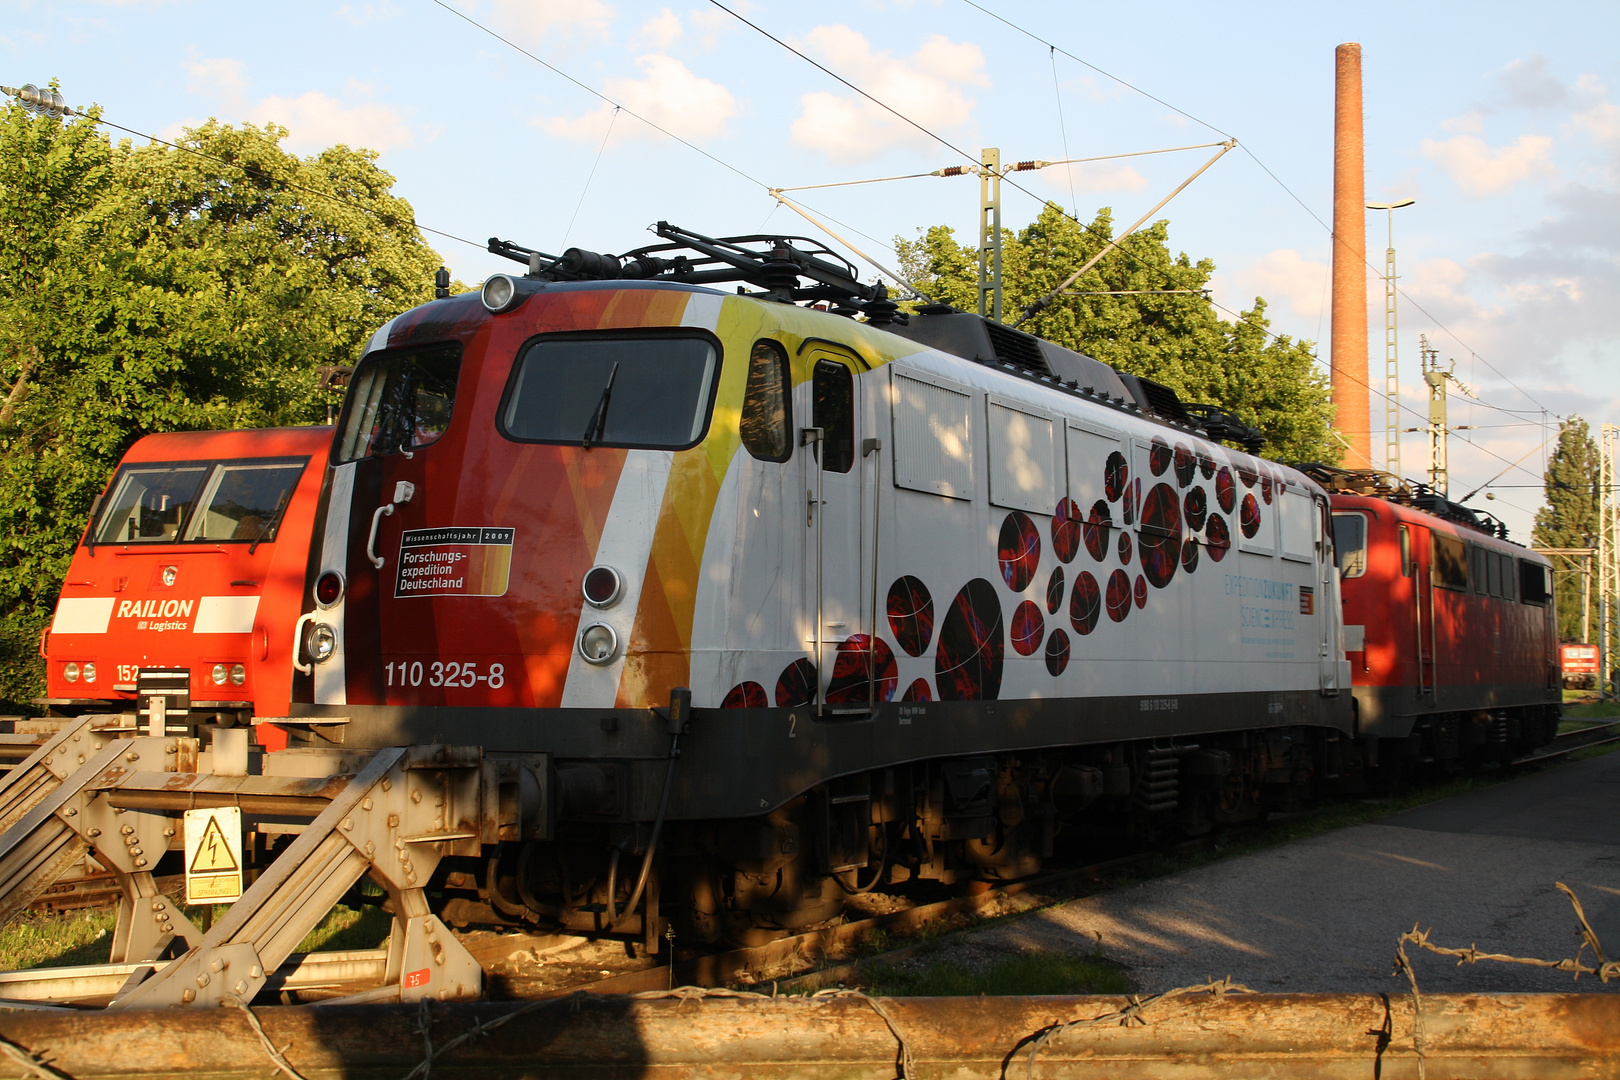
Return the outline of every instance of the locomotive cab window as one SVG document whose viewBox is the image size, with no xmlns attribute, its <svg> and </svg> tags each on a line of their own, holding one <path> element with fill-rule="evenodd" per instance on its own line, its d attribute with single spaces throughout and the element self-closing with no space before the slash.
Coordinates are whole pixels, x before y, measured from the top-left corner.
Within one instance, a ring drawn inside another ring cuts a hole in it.
<svg viewBox="0 0 1620 1080">
<path fill-rule="evenodd" d="M 1409 527 L 1403 524 L 1398 529 L 1402 576 L 1409 577 L 1413 576 L 1415 568 L 1413 557 L 1411 539 L 1411 532 Z"/>
<path fill-rule="evenodd" d="M 1468 569 L 1465 544 L 1462 540 L 1431 532 L 1431 571 L 1435 585 L 1451 589 L 1466 589 L 1468 585 Z"/>
<path fill-rule="evenodd" d="M 780 345 L 772 341 L 759 341 L 754 346 L 751 354 L 740 420 L 741 441 L 752 456 L 761 460 L 786 461 L 791 453 L 788 366 L 787 356 Z"/>
<path fill-rule="evenodd" d="M 854 461 L 854 393 L 853 376 L 846 366 L 834 360 L 822 359 L 817 362 L 813 370 L 813 426 L 823 429 L 824 469 L 829 472 L 848 473 Z"/>
<path fill-rule="evenodd" d="M 718 345 L 705 333 L 556 335 L 534 340 L 520 355 L 500 414 L 502 434 L 515 441 L 656 449 L 685 449 L 698 443 L 707 429 L 720 357 Z"/>
<path fill-rule="evenodd" d="M 193 465 L 160 465 L 128 467 L 121 472 L 95 530 L 95 543 L 175 543 L 181 540 L 184 526 L 199 489 L 211 468 L 205 462 Z"/>
<path fill-rule="evenodd" d="M 1551 592 L 1547 582 L 1547 569 L 1543 565 L 1526 560 L 1520 559 L 1518 563 L 1519 593 L 1521 601 L 1526 604 L 1544 606 L 1550 598 Z"/>
<path fill-rule="evenodd" d="M 1342 578 L 1353 578 L 1362 576 L 1366 572 L 1367 550 L 1367 519 L 1360 513 L 1334 513 L 1332 517 L 1334 546 L 1337 564 Z"/>
<path fill-rule="evenodd" d="M 344 462 L 419 448 L 437 441 L 448 429 L 453 409 L 461 359 L 459 346 L 449 345 L 411 352 L 375 352 L 361 361 L 353 375 L 336 446 L 337 461 Z"/>
<path fill-rule="evenodd" d="M 265 542 L 273 540 L 282 516 L 308 462 L 307 458 L 133 465 L 121 468 L 91 530 L 92 544 L 172 544 L 186 542 Z"/>
<path fill-rule="evenodd" d="M 303 463 L 243 463 L 216 467 L 200 501 L 200 512 L 194 514 L 186 532 L 186 540 L 268 540 L 272 538 L 304 469 Z"/>
</svg>

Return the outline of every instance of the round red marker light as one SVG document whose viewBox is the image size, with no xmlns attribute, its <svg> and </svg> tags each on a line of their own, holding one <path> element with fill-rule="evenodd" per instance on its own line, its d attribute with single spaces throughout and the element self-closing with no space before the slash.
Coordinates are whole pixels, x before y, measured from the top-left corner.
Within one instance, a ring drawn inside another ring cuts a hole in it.
<svg viewBox="0 0 1620 1080">
<path fill-rule="evenodd" d="M 342 575 L 333 570 L 329 570 L 320 575 L 316 582 L 314 592 L 317 603 L 323 608 L 330 607 L 339 601 L 343 597 L 344 585 Z"/>
<path fill-rule="evenodd" d="M 582 584 L 582 591 L 585 599 L 592 605 L 598 607 L 606 607 L 618 600 L 622 592 L 623 584 L 619 573 L 612 568 L 604 565 L 597 565 L 587 573 Z"/>
</svg>

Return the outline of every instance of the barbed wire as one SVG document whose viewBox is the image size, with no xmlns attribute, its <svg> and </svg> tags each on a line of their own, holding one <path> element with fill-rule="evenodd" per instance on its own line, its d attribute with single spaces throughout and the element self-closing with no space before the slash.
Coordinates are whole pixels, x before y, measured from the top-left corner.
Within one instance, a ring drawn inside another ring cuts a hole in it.
<svg viewBox="0 0 1620 1080">
<path fill-rule="evenodd" d="M 1580 925 L 1580 945 L 1574 957 L 1555 961 L 1480 951 L 1476 942 L 1464 949 L 1437 945 L 1429 940 L 1434 928 L 1420 931 L 1417 924 L 1398 939 L 1392 975 L 1405 975 L 1410 985 L 1414 1014 L 1413 1044 L 1417 1059 L 1419 1080 L 1426 1080 L 1425 1045 L 1421 994 L 1414 967 L 1406 951 L 1408 942 L 1434 954 L 1457 958 L 1457 966 L 1488 961 L 1537 967 L 1571 973 L 1577 982 L 1582 974 L 1594 974 L 1604 983 L 1620 978 L 1620 961 L 1606 960 L 1599 936 L 1592 927 L 1574 890 L 1562 882 L 1555 882 L 1555 887 L 1569 898 Z M 1583 963 L 1581 957 L 1589 947 L 1597 958 L 1597 967 Z"/>
<path fill-rule="evenodd" d="M 1033 1080 L 1036 1056 L 1044 1045 L 1059 1036 L 1074 1029 L 1111 1024 L 1124 1027 L 1147 1024 L 1142 1014 L 1168 1001 L 1193 994 L 1207 993 L 1218 999 L 1229 993 L 1254 993 L 1250 988 L 1227 977 L 1217 980 L 1211 980 L 1202 984 L 1175 988 L 1144 998 L 1133 995 L 1127 997 L 1128 1004 L 1123 1008 L 1094 1017 L 1054 1024 L 1034 1034 L 1031 1038 L 1026 1060 L 1026 1080 Z"/>
</svg>

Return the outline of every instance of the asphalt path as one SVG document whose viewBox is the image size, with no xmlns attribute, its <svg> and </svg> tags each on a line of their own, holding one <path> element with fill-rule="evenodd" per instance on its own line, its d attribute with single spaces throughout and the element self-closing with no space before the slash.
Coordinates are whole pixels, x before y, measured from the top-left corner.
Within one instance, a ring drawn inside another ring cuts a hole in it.
<svg viewBox="0 0 1620 1080">
<path fill-rule="evenodd" d="M 1620 956 L 1620 752 L 1564 765 L 1378 820 L 1062 905 L 955 939 L 927 962 L 977 968 L 1010 951 L 1098 952 L 1126 966 L 1143 993 L 1229 976 L 1259 992 L 1403 992 L 1407 983 L 1390 975 L 1398 937 L 1415 925 L 1431 929 L 1436 944 L 1552 960 L 1574 956 L 1580 944 L 1572 906 L 1554 884 L 1562 881 L 1576 891 L 1600 940 Z M 1620 979 L 1609 983 L 1518 965 L 1484 963 L 1465 965 L 1409 947 L 1422 990 L 1441 992 L 1620 991 Z"/>
</svg>

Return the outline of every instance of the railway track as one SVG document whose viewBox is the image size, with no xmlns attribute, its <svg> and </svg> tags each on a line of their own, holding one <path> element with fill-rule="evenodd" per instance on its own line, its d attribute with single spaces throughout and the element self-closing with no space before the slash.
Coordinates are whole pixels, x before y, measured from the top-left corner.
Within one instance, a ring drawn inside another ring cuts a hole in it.
<svg viewBox="0 0 1620 1080">
<path fill-rule="evenodd" d="M 579 939 L 490 934 L 471 947 L 487 970 L 486 994 L 493 999 L 530 1000 L 578 993 L 629 994 L 682 986 L 771 985 L 780 989 L 813 989 L 848 979 L 869 956 L 861 954 L 872 942 L 913 936 L 928 927 L 1031 909 L 1055 894 L 1066 895 L 1085 883 L 1097 883 L 1146 865 L 1165 853 L 1185 853 L 1206 848 L 1214 841 L 1209 836 L 1162 849 L 1141 851 L 1094 863 L 1049 871 L 1031 878 L 954 897 L 873 913 L 752 947 L 681 956 L 672 964 L 645 959 L 608 956 L 621 947 L 616 943 L 588 943 Z M 344 964 L 326 964 L 330 972 L 312 967 L 310 958 L 297 957 L 277 986 L 285 1002 L 316 1001 L 349 993 L 385 960 L 385 949 L 343 953 Z M 118 898 L 117 883 L 111 874 L 97 874 L 55 885 L 32 906 L 36 911 L 51 912 L 110 904 Z M 1620 742 L 1620 720 L 1613 719 L 1559 734 L 1550 750 L 1516 760 L 1515 767 L 1553 761 L 1590 746 Z M 542 952 L 580 955 L 551 966 L 577 970 L 575 977 L 542 974 L 515 959 L 526 953 L 538 961 Z M 587 970 L 601 970 L 601 976 L 576 977 Z M 179 878 L 162 882 L 177 888 Z"/>
<path fill-rule="evenodd" d="M 1514 765 L 1523 765 L 1558 759 L 1579 750 L 1620 741 L 1620 719 L 1595 723 L 1583 728 L 1560 733 L 1555 737 L 1553 749 L 1527 756 L 1515 761 Z"/>
</svg>

